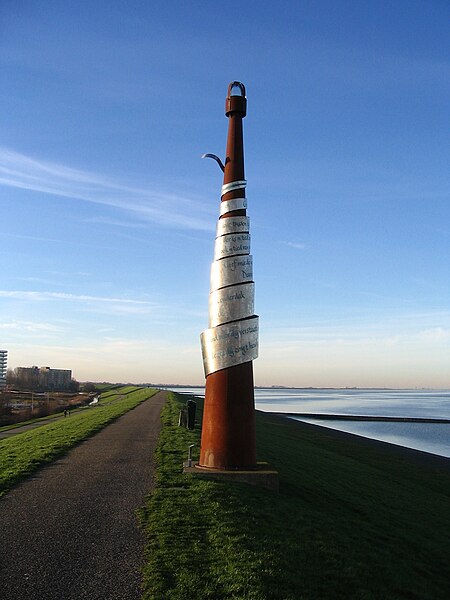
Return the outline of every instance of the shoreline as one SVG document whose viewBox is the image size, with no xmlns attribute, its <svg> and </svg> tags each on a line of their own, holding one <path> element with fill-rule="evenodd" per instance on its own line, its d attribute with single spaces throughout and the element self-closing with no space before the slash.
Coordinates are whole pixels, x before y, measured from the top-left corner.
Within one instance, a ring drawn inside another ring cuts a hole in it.
<svg viewBox="0 0 450 600">
<path fill-rule="evenodd" d="M 413 417 L 394 417 L 370 415 L 348 415 L 336 414 L 314 413 L 280 412 L 269 411 L 268 414 L 275 414 L 280 416 L 308 418 L 313 419 L 333 420 L 354 421 L 365 421 L 388 422 L 400 422 L 423 423 L 433 423 L 450 424 L 450 419 L 443 418 Z"/>
<path fill-rule="evenodd" d="M 392 454 L 399 458 L 403 458 L 428 467 L 433 467 L 450 472 L 450 458 L 444 456 L 391 443 L 362 436 L 357 434 L 345 432 L 327 427 L 325 424 L 323 426 L 309 423 L 289 418 L 286 413 L 270 413 L 262 411 L 256 411 L 262 414 L 277 418 L 287 419 L 292 426 L 301 428 L 307 431 L 311 432 L 315 431 L 330 438 L 340 441 L 352 441 L 370 449 L 380 451 L 385 454 Z"/>
<path fill-rule="evenodd" d="M 370 448 L 392 453 L 399 457 L 405 458 L 427 466 L 440 467 L 450 471 L 450 458 L 441 455 L 396 444 L 372 438 L 327 427 L 326 420 L 389 422 L 404 422 L 450 424 L 450 420 L 446 419 L 403 417 L 363 416 L 305 413 L 287 413 L 261 410 L 255 408 L 255 413 L 270 417 L 281 418 L 298 427 L 302 427 L 311 431 L 319 431 L 338 440 L 352 440 Z M 321 419 L 325 421 L 324 425 L 311 424 L 304 421 L 290 418 L 294 416 L 299 417 Z M 192 396 L 203 403 L 205 397 L 192 394 Z"/>
</svg>

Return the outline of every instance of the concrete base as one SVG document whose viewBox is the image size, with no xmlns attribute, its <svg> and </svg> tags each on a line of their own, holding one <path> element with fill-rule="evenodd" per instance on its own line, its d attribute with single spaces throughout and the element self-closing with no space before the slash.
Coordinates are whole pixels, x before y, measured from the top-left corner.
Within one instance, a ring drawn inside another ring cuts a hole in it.
<svg viewBox="0 0 450 600">
<path fill-rule="evenodd" d="M 188 466 L 187 462 L 183 464 L 183 472 L 195 475 L 201 477 L 225 481 L 244 483 L 260 486 L 268 489 L 277 492 L 279 487 L 278 472 L 271 467 L 268 462 L 258 462 L 256 469 L 248 470 L 223 470 L 211 468 L 199 467 L 197 462 L 192 462 L 192 466 Z"/>
</svg>

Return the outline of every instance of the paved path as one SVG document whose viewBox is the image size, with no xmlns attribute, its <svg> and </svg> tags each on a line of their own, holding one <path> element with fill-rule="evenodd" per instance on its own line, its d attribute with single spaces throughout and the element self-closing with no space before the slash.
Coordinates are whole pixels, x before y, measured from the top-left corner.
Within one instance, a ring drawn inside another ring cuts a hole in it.
<svg viewBox="0 0 450 600">
<path fill-rule="evenodd" d="M 2 600 L 134 600 L 140 598 L 140 570 L 143 560 L 144 537 L 138 528 L 135 510 L 143 505 L 145 496 L 152 490 L 153 454 L 160 428 L 160 412 L 166 398 L 166 392 L 158 392 L 155 396 L 124 415 L 116 421 L 8 493 L 0 502 L 1 541 L 0 546 L 0 593 Z"/>
</svg>

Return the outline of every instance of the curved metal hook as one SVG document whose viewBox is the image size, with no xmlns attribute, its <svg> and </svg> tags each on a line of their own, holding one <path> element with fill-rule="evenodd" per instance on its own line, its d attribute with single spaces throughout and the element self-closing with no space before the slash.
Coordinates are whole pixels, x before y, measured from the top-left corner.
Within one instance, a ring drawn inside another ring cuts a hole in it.
<svg viewBox="0 0 450 600">
<path fill-rule="evenodd" d="M 243 83 L 236 81 L 234 81 L 229 84 L 228 89 L 228 97 L 230 97 L 234 88 L 239 88 L 240 92 L 239 96 L 240 95 L 245 98 L 246 96 L 246 92 L 245 87 Z"/>
<path fill-rule="evenodd" d="M 205 153 L 207 154 L 203 154 L 201 158 L 210 158 L 216 161 L 223 172 L 225 168 L 221 160 L 217 155 L 209 153 Z"/>
</svg>

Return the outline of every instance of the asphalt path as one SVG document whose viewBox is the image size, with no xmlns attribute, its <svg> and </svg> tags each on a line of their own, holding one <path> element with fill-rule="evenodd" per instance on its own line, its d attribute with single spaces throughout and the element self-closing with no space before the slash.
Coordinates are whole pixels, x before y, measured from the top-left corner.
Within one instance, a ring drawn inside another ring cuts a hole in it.
<svg viewBox="0 0 450 600">
<path fill-rule="evenodd" d="M 152 491 L 154 467 L 154 451 L 161 425 L 159 415 L 168 393 L 161 391 L 70 451 L 67 455 L 41 470 L 8 493 L 0 502 L 1 541 L 0 546 L 0 593 L 2 600 L 133 600 L 141 598 L 141 578 L 140 571 L 143 561 L 144 537 L 138 526 L 136 510 L 144 504 L 145 496 Z"/>
</svg>

